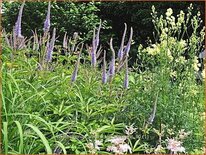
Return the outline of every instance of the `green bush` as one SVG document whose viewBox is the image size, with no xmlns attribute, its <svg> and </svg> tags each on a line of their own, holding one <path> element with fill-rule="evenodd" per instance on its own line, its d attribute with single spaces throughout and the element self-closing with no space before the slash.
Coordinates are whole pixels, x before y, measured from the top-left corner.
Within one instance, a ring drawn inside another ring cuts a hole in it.
<svg viewBox="0 0 206 155">
<path fill-rule="evenodd" d="M 71 35 L 75 32 L 81 32 L 81 36 L 87 39 L 92 35 L 87 33 L 95 26 L 99 23 L 99 18 L 96 14 L 97 11 L 98 13 L 98 9 L 93 2 L 85 3 L 74 3 L 62 2 L 60 3 L 52 3 L 51 10 L 51 26 L 52 28 L 56 28 L 61 40 L 63 37 L 65 32 L 67 32 L 67 34 Z M 43 27 L 46 16 L 47 7 L 48 3 L 44 2 L 38 3 L 40 2 L 29 2 L 27 3 L 26 3 L 23 11 L 22 24 L 23 35 L 28 37 L 32 35 L 32 29 L 34 32 L 35 28 L 39 33 L 43 33 Z M 4 12 L 2 16 L 2 25 L 6 30 L 7 32 L 11 32 L 12 29 L 15 24 L 18 14 L 18 10 L 21 3 L 14 2 L 12 3 L 4 2 L 3 4 L 3 8 Z"/>
</svg>

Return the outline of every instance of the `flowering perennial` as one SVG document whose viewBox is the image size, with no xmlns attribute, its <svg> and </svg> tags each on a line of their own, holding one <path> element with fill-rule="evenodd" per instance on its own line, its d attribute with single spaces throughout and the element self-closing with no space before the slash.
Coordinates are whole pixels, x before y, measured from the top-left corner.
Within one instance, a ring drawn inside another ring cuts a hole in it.
<svg viewBox="0 0 206 155">
<path fill-rule="evenodd" d="M 49 1 L 48 8 L 46 19 L 44 23 L 44 29 L 43 27 L 44 33 L 45 33 L 49 32 L 50 26 L 50 13 L 51 5 Z"/>
<path fill-rule="evenodd" d="M 128 42 L 124 51 L 124 54 L 127 54 L 127 56 L 130 50 L 132 40 L 133 32 L 133 28 L 131 27 L 130 33 L 130 37 Z"/>
<path fill-rule="evenodd" d="M 131 148 L 126 142 L 125 144 L 126 136 L 116 136 L 114 137 L 109 140 L 107 140 L 113 144 L 107 147 L 107 151 L 112 152 L 119 154 L 128 153 L 126 152 L 132 153 Z"/>
<path fill-rule="evenodd" d="M 178 152 L 185 152 L 185 148 L 182 146 L 180 145 L 183 143 L 174 139 L 169 139 L 168 142 L 167 149 L 170 150 L 175 154 Z"/>
<path fill-rule="evenodd" d="M 96 59 L 97 59 L 96 55 L 99 44 L 99 37 L 101 26 L 101 20 L 98 28 L 97 33 L 97 35 L 94 28 L 93 33 L 93 39 L 92 43 L 91 56 L 91 65 L 94 67 L 96 67 Z"/>
<path fill-rule="evenodd" d="M 107 81 L 106 67 L 106 51 L 104 51 L 103 64 L 102 78 L 102 82 L 104 85 Z"/>
<path fill-rule="evenodd" d="M 52 55 L 54 47 L 55 39 L 56 32 L 56 28 L 54 28 L 53 30 L 53 34 L 50 42 L 49 44 L 49 40 L 48 38 L 47 47 L 47 51 L 46 60 L 47 62 L 51 62 L 52 60 Z"/>
<path fill-rule="evenodd" d="M 122 38 L 121 44 L 120 48 L 118 52 L 118 57 L 120 61 L 122 60 L 123 56 L 124 40 L 126 35 L 127 27 L 126 23 L 125 22 L 125 27 L 124 32 Z"/>
<path fill-rule="evenodd" d="M 89 149 L 90 153 L 97 153 L 95 152 L 100 150 L 100 146 L 103 145 L 101 141 L 97 140 L 96 139 L 94 143 L 91 142 L 86 144 L 87 148 Z"/>
<path fill-rule="evenodd" d="M 128 71 L 129 73 L 128 68 L 128 59 L 126 55 L 126 59 L 125 66 L 126 68 L 124 82 L 124 88 L 127 89 L 128 89 L 129 85 L 129 76 Z"/>
<path fill-rule="evenodd" d="M 115 52 L 113 46 L 113 42 L 112 44 L 113 40 L 111 37 L 110 42 L 110 48 L 112 52 L 112 59 L 109 66 L 109 74 L 110 80 L 111 80 L 115 73 Z"/>
<path fill-rule="evenodd" d="M 77 62 L 76 62 L 74 71 L 73 72 L 71 79 L 71 83 L 72 82 L 76 81 L 77 77 L 78 70 L 80 62 L 80 59 L 81 53 L 79 53 Z"/>
<path fill-rule="evenodd" d="M 134 124 L 133 124 L 129 126 L 126 126 L 126 130 L 125 131 L 126 135 L 129 135 L 127 136 L 131 135 L 136 132 L 137 128 L 134 128 Z"/>
<path fill-rule="evenodd" d="M 22 3 L 22 4 L 20 8 L 17 20 L 15 24 L 15 31 L 14 31 L 16 36 L 18 37 L 16 38 L 23 38 L 22 34 L 21 33 L 21 28 L 22 14 L 25 3 L 26 2 Z"/>
</svg>

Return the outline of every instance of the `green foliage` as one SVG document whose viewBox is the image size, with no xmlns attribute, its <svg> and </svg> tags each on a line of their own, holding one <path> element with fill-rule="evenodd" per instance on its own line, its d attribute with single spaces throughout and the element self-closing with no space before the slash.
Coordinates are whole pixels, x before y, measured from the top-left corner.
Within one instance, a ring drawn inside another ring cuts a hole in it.
<svg viewBox="0 0 206 155">
<path fill-rule="evenodd" d="M 103 85 L 101 82 L 101 69 L 91 67 L 84 47 L 81 58 L 85 60 L 79 67 L 78 76 L 76 82 L 71 82 L 71 76 L 77 60 L 77 55 L 70 55 L 66 57 L 61 56 L 59 51 L 56 54 L 56 60 L 52 64 L 54 68 L 52 71 L 46 68 L 42 70 L 38 70 L 38 55 L 27 56 L 29 52 L 37 52 L 32 50 L 30 46 L 21 50 L 16 50 L 14 59 L 11 59 L 12 49 L 6 46 L 4 42 L 3 51 L 4 52 L 3 59 L 2 74 L 4 80 L 3 85 L 2 103 L 3 137 L 3 152 L 6 154 L 16 154 L 65 153 L 81 154 L 92 153 L 108 153 L 108 148 L 114 145 L 111 139 L 115 137 L 120 141 L 122 145 L 131 147 L 131 153 L 170 153 L 168 146 L 168 139 L 174 139 L 182 142 L 186 153 L 203 153 L 204 139 L 204 86 L 196 82 L 196 75 L 198 64 L 196 56 L 203 45 L 198 43 L 204 41 L 204 28 L 201 27 L 199 15 L 191 16 L 191 6 L 187 15 L 183 17 L 183 12 L 177 17 L 173 16 L 171 9 L 167 9 L 166 16 L 158 16 L 153 6 L 152 11 L 153 22 L 156 30 L 155 37 L 155 42 L 146 47 L 141 46 L 135 51 L 141 63 L 137 61 L 130 69 L 129 78 L 129 89 L 123 89 L 124 77 L 124 69 L 120 72 L 116 74 L 112 82 Z M 192 34 L 185 40 L 184 35 L 187 31 L 188 23 L 192 24 Z M 130 149 L 123 152 L 130 153 Z M 153 114 L 153 120 L 149 120 Z M 63 65 L 65 59 L 68 61 Z M 97 145 L 98 140 L 102 142 Z M 119 145 L 115 143 L 115 147 Z"/>
<path fill-rule="evenodd" d="M 64 36 L 64 33 L 67 32 L 67 34 L 71 35 L 75 32 L 81 32 L 80 36 L 86 37 L 90 37 L 91 35 L 87 36 L 89 31 L 93 29 L 93 27 L 99 23 L 99 17 L 95 14 L 98 10 L 98 8 L 92 2 L 86 3 L 85 3 L 60 2 L 62 3 L 52 3 L 51 12 L 51 26 L 52 30 L 55 27 L 58 31 L 58 33 L 61 37 Z M 40 2 L 27 2 L 25 6 L 23 11 L 22 22 L 22 27 L 23 35 L 26 36 L 31 36 L 32 34 L 32 29 L 34 32 L 35 28 L 39 33 L 43 33 L 43 24 L 46 17 L 47 5 L 49 4 L 45 2 L 38 3 Z M 13 27 L 15 24 L 17 18 L 19 6 L 20 6 L 20 3 L 13 2 L 13 3 L 4 2 L 3 7 L 4 5 L 3 11 L 4 9 L 2 25 L 6 30 L 7 32 L 11 32 Z"/>
</svg>

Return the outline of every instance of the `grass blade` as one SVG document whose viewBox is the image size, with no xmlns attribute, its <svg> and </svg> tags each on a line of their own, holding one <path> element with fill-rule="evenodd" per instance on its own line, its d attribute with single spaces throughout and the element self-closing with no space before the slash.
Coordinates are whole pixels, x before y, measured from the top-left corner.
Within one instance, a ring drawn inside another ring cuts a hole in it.
<svg viewBox="0 0 206 155">
<path fill-rule="evenodd" d="M 3 133 L 4 137 L 3 141 L 4 145 L 4 153 L 7 154 L 8 154 L 8 122 L 3 122 Z"/>
<path fill-rule="evenodd" d="M 40 138 L 41 139 L 43 144 L 44 144 L 45 148 L 46 148 L 47 154 L 52 154 L 52 150 L 47 139 L 46 138 L 43 134 L 37 127 L 30 124 L 27 124 L 25 125 L 33 129 Z"/>
<path fill-rule="evenodd" d="M 13 121 L 16 123 L 19 133 L 20 138 L 19 149 L 19 154 L 23 154 L 23 147 L 24 149 L 23 144 L 23 132 L 22 127 L 19 121 Z"/>
<path fill-rule="evenodd" d="M 57 141 L 55 142 L 59 144 L 58 145 L 62 150 L 64 154 L 68 154 L 67 153 L 65 146 L 59 141 Z"/>
</svg>

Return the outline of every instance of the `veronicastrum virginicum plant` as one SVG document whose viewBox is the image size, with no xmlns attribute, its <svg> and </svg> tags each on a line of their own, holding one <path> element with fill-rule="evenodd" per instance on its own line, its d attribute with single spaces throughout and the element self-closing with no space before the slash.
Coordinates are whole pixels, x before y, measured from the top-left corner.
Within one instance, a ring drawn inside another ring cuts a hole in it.
<svg viewBox="0 0 206 155">
<path fill-rule="evenodd" d="M 27 42 L 25 37 L 22 34 L 22 30 L 21 25 L 23 10 L 25 3 L 24 1 L 20 7 L 19 12 L 17 17 L 17 21 L 15 22 L 15 26 L 13 28 L 13 32 L 11 34 L 7 34 L 5 30 L 3 30 L 3 34 L 7 45 L 8 45 L 8 47 L 12 49 L 11 58 L 13 61 L 17 50 L 21 50 L 21 49 L 25 48 L 26 42 Z"/>
</svg>

